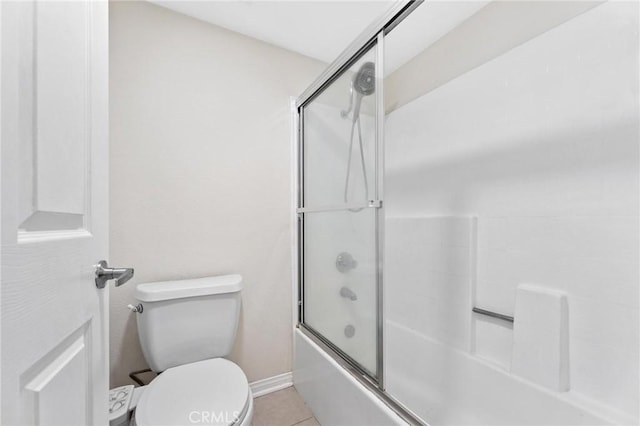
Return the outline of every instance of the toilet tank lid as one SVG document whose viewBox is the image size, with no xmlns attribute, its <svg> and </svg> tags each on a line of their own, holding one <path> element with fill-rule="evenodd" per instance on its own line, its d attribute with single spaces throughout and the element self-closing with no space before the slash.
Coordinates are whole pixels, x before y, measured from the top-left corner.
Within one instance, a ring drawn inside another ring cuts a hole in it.
<svg viewBox="0 0 640 426">
<path fill-rule="evenodd" d="M 191 297 L 231 293 L 235 293 L 241 291 L 242 276 L 236 274 L 230 275 L 216 276 L 193 279 L 143 283 L 136 286 L 135 292 L 135 296 L 139 301 L 148 302 L 152 302 Z"/>
</svg>

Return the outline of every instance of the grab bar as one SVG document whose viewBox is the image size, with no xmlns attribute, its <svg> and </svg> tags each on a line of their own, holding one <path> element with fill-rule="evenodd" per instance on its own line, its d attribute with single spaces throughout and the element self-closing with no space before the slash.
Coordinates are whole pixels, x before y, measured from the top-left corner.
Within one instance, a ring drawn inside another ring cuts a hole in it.
<svg viewBox="0 0 640 426">
<path fill-rule="evenodd" d="M 473 306 L 472 311 L 475 313 L 487 316 L 505 321 L 512 323 L 514 323 L 514 317 L 494 312 L 479 308 Z"/>
</svg>

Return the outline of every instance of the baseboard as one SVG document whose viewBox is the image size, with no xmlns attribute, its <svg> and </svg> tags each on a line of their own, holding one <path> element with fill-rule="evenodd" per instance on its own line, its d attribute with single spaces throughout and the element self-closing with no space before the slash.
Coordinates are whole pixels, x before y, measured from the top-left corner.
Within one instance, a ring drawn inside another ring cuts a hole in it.
<svg viewBox="0 0 640 426">
<path fill-rule="evenodd" d="M 284 389 L 293 385 L 293 376 L 291 372 L 287 372 L 282 374 L 256 381 L 249 384 L 254 398 L 261 396 L 280 390 Z"/>
</svg>

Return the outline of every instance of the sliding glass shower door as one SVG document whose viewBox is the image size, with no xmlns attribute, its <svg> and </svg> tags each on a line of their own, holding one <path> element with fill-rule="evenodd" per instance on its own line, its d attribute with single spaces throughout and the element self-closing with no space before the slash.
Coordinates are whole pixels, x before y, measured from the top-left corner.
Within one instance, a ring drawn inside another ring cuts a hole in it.
<svg viewBox="0 0 640 426">
<path fill-rule="evenodd" d="M 379 83 L 379 56 L 375 41 L 358 56 L 340 73 L 300 107 L 300 193 L 298 210 L 300 234 L 301 325 L 341 355 L 354 366 L 376 381 L 380 375 L 379 282 L 378 223 L 380 211 L 378 176 L 378 114 L 382 95 Z"/>
</svg>

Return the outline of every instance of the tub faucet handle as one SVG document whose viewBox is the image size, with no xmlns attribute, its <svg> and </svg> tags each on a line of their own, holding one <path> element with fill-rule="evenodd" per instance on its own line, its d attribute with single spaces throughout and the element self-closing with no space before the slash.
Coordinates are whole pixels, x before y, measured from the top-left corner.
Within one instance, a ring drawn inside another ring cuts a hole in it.
<svg viewBox="0 0 640 426">
<path fill-rule="evenodd" d="M 350 299 L 352 301 L 356 301 L 357 297 L 356 293 L 349 288 L 345 286 L 343 286 L 340 290 L 340 296 Z"/>
<path fill-rule="evenodd" d="M 336 268 L 340 273 L 345 273 L 357 267 L 358 263 L 349 252 L 342 252 L 337 255 L 336 261 Z"/>
</svg>

